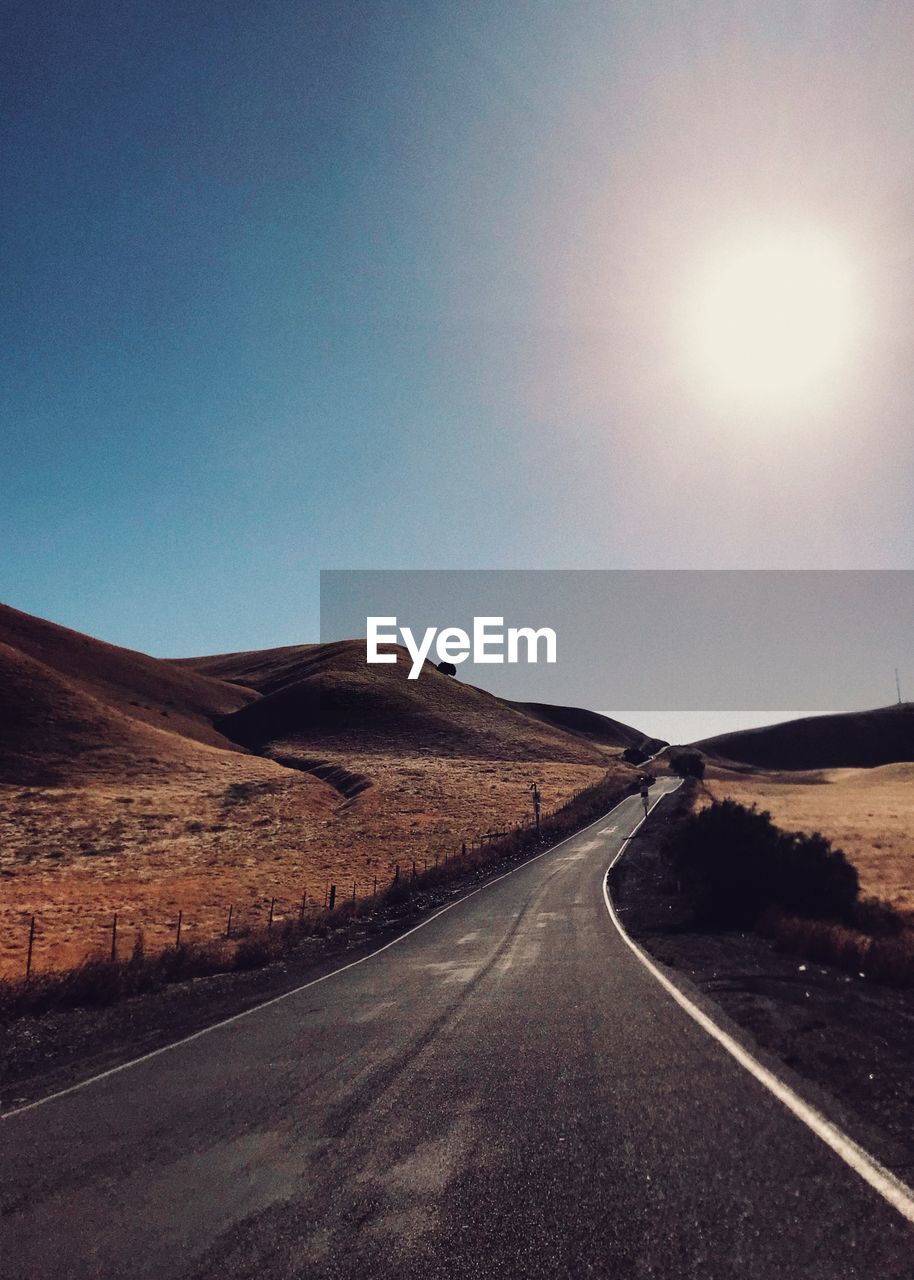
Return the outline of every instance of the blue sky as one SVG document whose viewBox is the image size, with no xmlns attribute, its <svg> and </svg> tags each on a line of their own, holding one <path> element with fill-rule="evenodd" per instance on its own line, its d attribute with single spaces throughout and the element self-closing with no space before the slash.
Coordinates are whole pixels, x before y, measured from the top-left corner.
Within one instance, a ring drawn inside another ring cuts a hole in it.
<svg viewBox="0 0 914 1280">
<path fill-rule="evenodd" d="M 2 414 L 4 447 L 0 599 L 118 643 L 169 656 L 316 639 L 319 568 L 909 567 L 912 493 L 911 226 L 914 33 L 908 4 L 404 3 L 12 3 L 4 11 Z M 858 280 L 858 335 L 835 396 L 766 416 L 698 392 L 679 364 L 687 344 L 672 322 L 683 283 L 707 246 L 761 222 L 819 228 L 842 243 Z"/>
</svg>

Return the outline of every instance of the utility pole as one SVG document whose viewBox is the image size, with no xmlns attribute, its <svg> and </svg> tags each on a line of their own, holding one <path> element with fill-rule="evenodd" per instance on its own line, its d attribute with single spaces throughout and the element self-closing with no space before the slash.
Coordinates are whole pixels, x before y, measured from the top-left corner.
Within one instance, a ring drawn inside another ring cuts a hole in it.
<svg viewBox="0 0 914 1280">
<path fill-rule="evenodd" d="M 532 793 L 532 799 L 537 837 L 541 836 L 540 811 L 540 792 L 537 784 L 535 781 L 530 784 L 530 788 Z"/>
<path fill-rule="evenodd" d="M 902 701 L 899 676 L 899 670 L 896 666 L 895 670 L 896 688 L 898 705 L 901 705 Z"/>
</svg>

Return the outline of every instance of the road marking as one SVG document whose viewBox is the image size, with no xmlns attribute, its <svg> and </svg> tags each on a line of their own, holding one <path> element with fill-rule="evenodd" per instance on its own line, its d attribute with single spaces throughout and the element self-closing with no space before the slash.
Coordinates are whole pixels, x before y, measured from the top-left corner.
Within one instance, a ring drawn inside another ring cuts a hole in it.
<svg viewBox="0 0 914 1280">
<path fill-rule="evenodd" d="M 716 1041 L 746 1070 L 909 1222 L 914 1223 L 914 1191 L 883 1166 L 871 1155 L 763 1065 L 686 996 L 657 966 L 640 946 L 632 940 L 623 927 L 613 906 L 608 889 L 608 875 L 623 852 L 621 848 L 603 877 L 603 897 L 611 920 L 622 939 L 651 974 L 693 1020 Z M 643 817 L 629 837 L 643 824 Z M 662 794 L 651 808 L 662 799 Z"/>
<path fill-rule="evenodd" d="M 442 908 L 413 927 L 375 950 L 339 968 L 234 1015 L 202 1028 L 196 1032 L 31 1102 L 7 1111 L 0 1110 L 0 1121 L 5 1121 L 53 1101 L 71 1095 L 113 1076 L 201 1038 L 206 1035 L 270 1007 L 364 963 L 405 940 L 447 912 L 474 896 L 584 834 L 605 819 L 631 797 L 624 797 L 617 805 L 577 832 L 489 881 Z"/>
</svg>

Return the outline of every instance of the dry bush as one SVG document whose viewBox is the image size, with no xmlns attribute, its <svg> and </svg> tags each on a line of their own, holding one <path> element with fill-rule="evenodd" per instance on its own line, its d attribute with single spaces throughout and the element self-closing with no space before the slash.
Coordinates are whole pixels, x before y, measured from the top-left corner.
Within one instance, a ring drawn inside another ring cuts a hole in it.
<svg viewBox="0 0 914 1280">
<path fill-rule="evenodd" d="M 779 948 L 877 981 L 895 985 L 914 985 L 914 931 L 907 929 L 893 935 L 874 936 L 836 922 L 800 918 L 772 910 L 761 921 L 761 930 L 774 939 Z"/>
</svg>

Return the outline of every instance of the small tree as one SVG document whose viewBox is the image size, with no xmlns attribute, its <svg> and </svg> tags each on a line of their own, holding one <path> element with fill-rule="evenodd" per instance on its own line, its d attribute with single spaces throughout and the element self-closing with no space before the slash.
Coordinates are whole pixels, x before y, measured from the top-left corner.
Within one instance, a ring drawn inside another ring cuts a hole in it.
<svg viewBox="0 0 914 1280">
<path fill-rule="evenodd" d="M 670 766 L 673 772 L 683 778 L 695 778 L 700 780 L 704 777 L 705 769 L 704 757 L 697 751 L 678 751 L 670 754 Z"/>
</svg>

